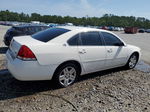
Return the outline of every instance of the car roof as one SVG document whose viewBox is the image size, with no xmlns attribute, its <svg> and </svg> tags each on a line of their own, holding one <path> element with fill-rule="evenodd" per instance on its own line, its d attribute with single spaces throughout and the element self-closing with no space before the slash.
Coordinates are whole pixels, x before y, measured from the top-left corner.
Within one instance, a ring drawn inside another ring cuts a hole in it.
<svg viewBox="0 0 150 112">
<path fill-rule="evenodd" d="M 60 26 L 57 28 L 62 28 L 67 29 L 72 31 L 73 30 L 77 30 L 86 29 L 86 27 L 82 27 L 74 26 Z"/>
<path fill-rule="evenodd" d="M 56 38 L 55 38 L 48 42 L 55 43 L 63 43 L 67 41 L 69 39 L 77 34 L 84 32 L 96 32 L 94 31 L 99 32 L 107 32 L 112 34 L 116 36 L 117 38 L 118 36 L 112 32 L 106 30 L 93 28 L 85 27 L 71 26 L 59 26 L 55 28 L 60 28 L 70 30 L 70 31 L 61 35 Z"/>
<path fill-rule="evenodd" d="M 109 31 L 101 29 L 92 28 L 86 27 L 72 26 L 60 26 L 55 28 L 60 28 L 67 29 L 71 31 L 77 30 L 80 31 L 102 31 L 109 32 Z"/>
</svg>

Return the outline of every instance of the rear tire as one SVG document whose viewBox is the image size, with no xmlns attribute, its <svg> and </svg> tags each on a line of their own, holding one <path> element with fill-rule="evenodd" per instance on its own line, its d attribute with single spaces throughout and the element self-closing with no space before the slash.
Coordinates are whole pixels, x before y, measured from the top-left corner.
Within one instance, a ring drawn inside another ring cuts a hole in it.
<svg viewBox="0 0 150 112">
<path fill-rule="evenodd" d="M 69 63 L 62 65 L 56 72 L 54 75 L 53 79 L 58 86 L 61 87 L 66 87 L 72 85 L 77 79 L 80 73 L 78 68 L 75 64 Z"/>
<path fill-rule="evenodd" d="M 130 57 L 125 67 L 128 69 L 133 69 L 136 65 L 138 61 L 138 57 L 139 59 L 138 54 L 134 53 L 130 56 Z"/>
</svg>

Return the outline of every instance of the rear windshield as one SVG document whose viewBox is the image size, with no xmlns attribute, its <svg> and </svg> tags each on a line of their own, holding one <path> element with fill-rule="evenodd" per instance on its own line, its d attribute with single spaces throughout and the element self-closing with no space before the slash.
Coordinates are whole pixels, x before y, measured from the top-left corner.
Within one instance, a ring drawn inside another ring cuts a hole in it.
<svg viewBox="0 0 150 112">
<path fill-rule="evenodd" d="M 60 28 L 49 28 L 49 29 L 39 32 L 31 36 L 33 37 L 33 38 L 43 42 L 47 42 L 55 38 L 56 37 L 61 35 L 71 30 Z"/>
</svg>

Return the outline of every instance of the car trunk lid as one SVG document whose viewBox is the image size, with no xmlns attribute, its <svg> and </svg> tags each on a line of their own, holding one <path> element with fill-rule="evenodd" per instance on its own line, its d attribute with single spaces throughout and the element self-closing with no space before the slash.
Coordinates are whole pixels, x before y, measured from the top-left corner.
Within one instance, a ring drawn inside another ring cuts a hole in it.
<svg viewBox="0 0 150 112">
<path fill-rule="evenodd" d="M 32 38 L 31 36 L 23 36 L 21 37 L 14 37 L 11 42 L 9 48 L 9 52 L 12 58 L 15 59 L 16 58 L 19 51 L 22 45 L 25 45 L 29 47 L 35 45 L 39 45 L 40 43 L 40 45 L 44 43 L 42 42 L 41 42 Z"/>
</svg>

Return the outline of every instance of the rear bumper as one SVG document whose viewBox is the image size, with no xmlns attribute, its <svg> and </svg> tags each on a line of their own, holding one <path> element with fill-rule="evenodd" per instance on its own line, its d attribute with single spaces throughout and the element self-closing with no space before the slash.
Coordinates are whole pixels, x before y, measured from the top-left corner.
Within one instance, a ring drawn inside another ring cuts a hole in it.
<svg viewBox="0 0 150 112">
<path fill-rule="evenodd" d="M 15 58 L 14 60 L 12 59 L 10 53 L 9 55 L 9 51 L 7 51 L 6 55 L 7 63 L 7 67 L 10 73 L 17 79 L 22 81 L 26 81 L 41 80 L 51 80 L 56 67 L 54 66 L 41 65 L 36 61 L 23 61 L 19 59 Z"/>
</svg>

